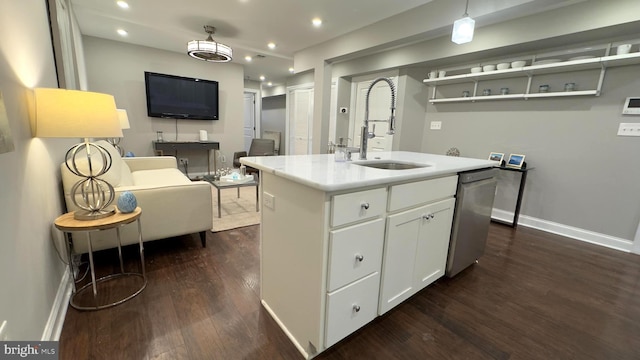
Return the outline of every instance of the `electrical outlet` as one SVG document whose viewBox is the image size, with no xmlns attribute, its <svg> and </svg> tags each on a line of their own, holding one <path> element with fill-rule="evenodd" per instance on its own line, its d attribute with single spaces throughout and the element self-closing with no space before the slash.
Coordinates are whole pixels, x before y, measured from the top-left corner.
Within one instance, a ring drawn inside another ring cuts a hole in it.
<svg viewBox="0 0 640 360">
<path fill-rule="evenodd" d="M 275 210 L 275 196 L 269 193 L 265 192 L 263 192 L 263 205 L 267 208 L 269 208 Z"/>
<path fill-rule="evenodd" d="M 5 319 L 0 326 L 0 341 L 7 341 L 9 340 L 7 330 L 7 322 Z"/>
<path fill-rule="evenodd" d="M 188 158 L 179 158 L 179 160 L 180 164 L 187 165 L 188 165 L 189 161 L 188 162 Z"/>
<path fill-rule="evenodd" d="M 430 129 L 433 130 L 440 130 L 442 127 L 442 122 L 440 121 L 431 121 L 430 125 Z"/>
<path fill-rule="evenodd" d="M 640 123 L 621 123 L 620 122 L 619 127 L 617 134 L 619 136 L 640 136 Z"/>
</svg>

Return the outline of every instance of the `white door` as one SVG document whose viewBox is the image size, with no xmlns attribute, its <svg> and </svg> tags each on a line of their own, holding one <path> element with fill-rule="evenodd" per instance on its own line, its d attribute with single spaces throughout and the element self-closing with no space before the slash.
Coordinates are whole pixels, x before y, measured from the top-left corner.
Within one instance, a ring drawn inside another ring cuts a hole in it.
<svg viewBox="0 0 640 360">
<path fill-rule="evenodd" d="M 256 137 L 255 108 L 255 93 L 245 92 L 244 95 L 244 135 L 244 150 L 248 153 L 249 149 L 252 139 Z"/>
<path fill-rule="evenodd" d="M 289 150 L 286 154 L 293 155 L 302 155 L 311 154 L 312 140 L 313 101 L 313 88 L 307 88 L 303 89 L 294 89 L 289 91 L 288 104 L 289 112 L 287 128 L 288 138 L 288 146 Z"/>
<path fill-rule="evenodd" d="M 367 152 L 384 151 L 391 151 L 393 139 L 393 135 L 386 134 L 389 125 L 387 121 L 390 115 L 391 99 L 391 92 L 387 83 L 382 81 L 377 83 L 371 91 L 369 99 L 369 131 L 374 131 L 376 136 L 368 141 Z M 366 94 L 372 80 L 356 83 L 354 123 L 352 137 L 354 146 L 360 145 L 361 128 L 364 123 L 365 114 Z M 386 120 L 383 122 L 371 122 L 371 120 Z M 392 82 L 397 83 L 396 78 L 391 78 Z"/>
</svg>

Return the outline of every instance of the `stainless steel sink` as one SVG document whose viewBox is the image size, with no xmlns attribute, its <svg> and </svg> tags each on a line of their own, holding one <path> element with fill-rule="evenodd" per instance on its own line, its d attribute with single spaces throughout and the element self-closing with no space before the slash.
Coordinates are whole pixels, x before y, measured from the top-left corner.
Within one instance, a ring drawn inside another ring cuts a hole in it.
<svg viewBox="0 0 640 360">
<path fill-rule="evenodd" d="M 375 168 L 389 170 L 403 170 L 421 168 L 432 166 L 425 164 L 419 164 L 402 162 L 392 161 L 378 161 L 376 162 L 354 162 L 355 166 L 356 165 Z"/>
</svg>

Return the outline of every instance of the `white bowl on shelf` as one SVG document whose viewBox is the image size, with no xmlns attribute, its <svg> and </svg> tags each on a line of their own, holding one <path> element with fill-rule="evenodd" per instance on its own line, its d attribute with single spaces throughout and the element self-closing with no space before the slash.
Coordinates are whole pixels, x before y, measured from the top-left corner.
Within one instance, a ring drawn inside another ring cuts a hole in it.
<svg viewBox="0 0 640 360">
<path fill-rule="evenodd" d="M 471 68 L 471 73 L 478 73 L 482 72 L 482 67 L 475 67 Z"/>
<path fill-rule="evenodd" d="M 496 65 L 492 64 L 488 64 L 490 65 L 484 65 L 482 68 L 483 72 L 494 71 L 496 69 Z"/>
<path fill-rule="evenodd" d="M 497 70 L 502 70 L 509 69 L 511 65 L 510 63 L 501 63 L 497 64 Z"/>
<path fill-rule="evenodd" d="M 526 61 L 522 60 L 519 60 L 511 62 L 511 67 L 514 68 L 518 68 L 526 66 Z"/>
</svg>

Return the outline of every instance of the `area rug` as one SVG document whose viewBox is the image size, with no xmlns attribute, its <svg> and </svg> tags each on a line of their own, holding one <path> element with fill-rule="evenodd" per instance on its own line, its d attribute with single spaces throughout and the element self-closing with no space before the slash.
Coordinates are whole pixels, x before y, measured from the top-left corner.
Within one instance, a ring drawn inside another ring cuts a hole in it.
<svg viewBox="0 0 640 360">
<path fill-rule="evenodd" d="M 212 185 L 213 207 L 213 226 L 212 231 L 215 232 L 229 230 L 246 226 L 255 225 L 260 223 L 260 213 L 256 211 L 256 187 L 240 187 L 240 198 L 237 197 L 237 188 L 227 189 L 220 190 L 222 216 L 218 218 L 218 204 L 217 191 Z"/>
</svg>

